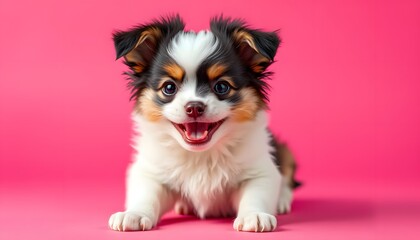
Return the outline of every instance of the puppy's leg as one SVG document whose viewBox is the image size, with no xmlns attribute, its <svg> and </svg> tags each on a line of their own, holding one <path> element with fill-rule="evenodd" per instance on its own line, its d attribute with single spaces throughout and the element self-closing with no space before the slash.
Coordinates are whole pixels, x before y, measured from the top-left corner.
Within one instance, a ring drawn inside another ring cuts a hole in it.
<svg viewBox="0 0 420 240">
<path fill-rule="evenodd" d="M 281 185 L 280 195 L 279 196 L 278 209 L 278 213 L 281 214 L 285 214 L 290 212 L 293 199 L 293 190 L 290 186 L 287 181 L 284 181 Z"/>
<path fill-rule="evenodd" d="M 293 189 L 299 186 L 301 184 L 295 180 L 296 162 L 291 152 L 288 147 L 284 144 L 280 143 L 274 139 L 275 154 L 274 155 L 276 164 L 283 177 L 280 193 L 278 205 L 278 214 L 284 214 L 290 212 L 293 199 Z"/>
<path fill-rule="evenodd" d="M 272 146 L 273 150 L 272 154 L 274 158 L 275 163 L 282 176 L 282 181 L 281 188 L 278 205 L 278 213 L 282 214 L 290 212 L 293 199 L 293 189 L 299 186 L 300 182 L 296 181 L 295 177 L 296 167 L 296 162 L 294 157 L 289 148 L 286 144 L 282 143 L 271 133 L 271 140 L 270 145 Z"/>
<path fill-rule="evenodd" d="M 175 198 L 169 190 L 157 181 L 146 176 L 138 172 L 133 171 L 134 168 L 131 168 L 128 176 L 127 183 L 126 210 L 123 212 L 118 212 L 112 215 L 109 220 L 109 227 L 114 230 L 121 231 L 128 231 L 149 230 L 156 225 L 162 215 L 173 207 Z"/>
<path fill-rule="evenodd" d="M 193 208 L 189 202 L 183 199 L 178 199 L 180 200 L 176 201 L 174 209 L 177 214 L 182 215 L 190 215 L 194 213 L 194 212 Z"/>
<path fill-rule="evenodd" d="M 238 231 L 252 231 L 256 232 L 273 231 L 277 225 L 277 221 L 275 216 L 277 208 L 278 198 L 280 186 L 280 175 L 273 166 L 274 173 L 271 172 L 245 181 L 241 184 L 239 189 L 233 196 L 233 205 L 237 211 L 237 217 L 234 222 L 233 228 Z"/>
</svg>

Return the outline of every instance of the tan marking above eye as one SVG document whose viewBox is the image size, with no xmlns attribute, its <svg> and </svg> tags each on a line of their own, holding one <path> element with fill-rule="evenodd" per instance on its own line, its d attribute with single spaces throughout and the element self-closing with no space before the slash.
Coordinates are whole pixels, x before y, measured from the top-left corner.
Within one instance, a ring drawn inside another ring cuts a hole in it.
<svg viewBox="0 0 420 240">
<path fill-rule="evenodd" d="M 207 74 L 210 80 L 216 80 L 220 77 L 226 72 L 227 68 L 227 66 L 219 63 L 217 63 L 211 66 L 207 69 Z"/>
<path fill-rule="evenodd" d="M 183 68 L 178 65 L 179 64 L 173 63 L 169 63 L 171 64 L 168 64 L 163 67 L 166 72 L 168 76 L 177 81 L 182 81 L 185 73 Z"/>
</svg>

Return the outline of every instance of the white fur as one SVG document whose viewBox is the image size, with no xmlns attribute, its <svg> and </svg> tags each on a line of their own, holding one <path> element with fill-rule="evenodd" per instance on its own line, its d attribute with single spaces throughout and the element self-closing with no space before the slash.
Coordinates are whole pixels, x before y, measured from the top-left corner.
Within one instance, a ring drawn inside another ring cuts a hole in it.
<svg viewBox="0 0 420 240">
<path fill-rule="evenodd" d="M 293 198 L 293 191 L 288 185 L 285 180 L 284 182 L 283 180 L 281 187 L 278 205 L 278 213 L 282 214 L 289 213 L 291 210 L 291 206 Z"/>
<path fill-rule="evenodd" d="M 212 32 L 203 30 L 197 33 L 191 32 L 181 32 L 176 35 L 169 46 L 167 50 L 169 54 L 176 62 L 182 66 L 186 72 L 186 75 L 191 77 L 196 74 L 196 71 L 199 65 L 207 58 L 218 49 L 218 41 Z"/>
<path fill-rule="evenodd" d="M 264 111 L 258 112 L 254 120 L 241 123 L 235 122 L 229 118 L 231 107 L 226 101 L 221 101 L 213 94 L 199 96 L 196 92 L 196 70 L 202 61 L 218 50 L 218 43 L 212 32 L 202 31 L 198 33 L 179 33 L 169 45 L 168 51 L 173 59 L 186 70 L 186 75 L 173 101 L 164 105 L 162 110 L 163 118 L 157 122 L 149 122 L 137 112 L 132 113 L 137 135 L 134 140 L 133 146 L 137 151 L 127 173 L 126 210 L 112 215 L 109 221 L 110 228 L 117 230 L 148 230 L 155 226 L 161 216 L 175 206 L 178 212 L 185 213 L 192 209 L 199 217 L 237 215 L 234 225 L 235 230 L 248 231 L 273 231 L 277 225 L 275 215 L 279 208 L 279 197 L 281 182 L 281 176 L 274 163 L 271 155 L 270 136 L 267 130 L 267 117 Z M 214 122 L 227 118 L 214 134 L 208 143 L 197 146 L 186 143 L 171 122 L 180 123 L 190 121 L 183 107 L 190 101 L 200 101 L 207 105 L 204 115 L 198 120 L 208 122 Z"/>
<path fill-rule="evenodd" d="M 168 48 L 168 51 L 171 56 L 186 72 L 182 85 L 179 89 L 174 100 L 163 106 L 163 116 L 174 123 L 182 123 L 188 121 L 188 117 L 184 110 L 184 106 L 191 101 L 201 101 L 207 106 L 205 113 L 200 119 L 201 121 L 212 122 L 216 122 L 225 118 L 230 114 L 231 106 L 225 101 L 219 101 L 214 94 L 208 94 L 204 97 L 197 94 L 197 80 L 196 73 L 197 69 L 202 62 L 212 54 L 218 50 L 218 42 L 212 32 L 206 31 L 201 31 L 197 33 L 189 32 L 182 32 L 175 36 Z M 220 129 L 214 134 L 210 142 L 206 144 L 198 146 L 188 145 L 183 139 L 176 129 L 171 126 L 168 130 L 171 136 L 176 139 L 181 146 L 191 151 L 200 151 L 205 150 L 217 142 L 224 136 L 221 134 L 228 131 L 223 131 L 224 125 L 222 125 Z"/>
<path fill-rule="evenodd" d="M 280 174 L 274 165 L 270 154 L 269 135 L 266 129 L 267 125 L 266 112 L 260 111 L 254 121 L 239 124 L 227 120 L 224 124 L 231 134 L 207 151 L 199 152 L 192 152 L 185 149 L 166 131 L 173 126 L 165 120 L 157 123 L 148 122 L 139 114 L 133 114 L 136 130 L 140 135 L 134 140 L 134 146 L 138 151 L 128 172 L 127 181 L 126 211 L 112 216 L 110 220 L 110 228 L 117 230 L 147 230 L 156 225 L 160 216 L 172 208 L 177 200 L 183 198 L 188 200 L 197 214 L 203 218 L 209 216 L 223 216 L 231 214 L 237 214 L 237 219 L 234 226 L 236 230 L 251 231 L 272 231 L 276 225 L 276 220 L 274 216 L 277 212 L 280 187 Z M 130 219 L 137 219 L 134 224 L 137 228 L 133 227 L 132 220 L 125 220 L 125 216 Z"/>
<path fill-rule="evenodd" d="M 218 100 L 213 94 L 209 94 L 203 97 L 197 95 L 196 88 L 197 80 L 194 78 L 188 78 L 183 81 L 182 86 L 173 101 L 163 106 L 163 110 L 162 112 L 164 117 L 174 123 L 182 123 L 190 121 L 184 110 L 187 103 L 191 101 L 198 101 L 202 102 L 207 106 L 204 114 L 200 117 L 200 121 L 209 122 L 216 122 L 229 116 L 231 107 L 227 102 Z M 208 143 L 197 146 L 187 144 L 177 130 L 171 125 L 167 128 L 168 132 L 182 147 L 191 151 L 201 151 L 206 150 L 216 143 L 228 133 L 226 124 L 224 122 L 214 134 Z"/>
</svg>

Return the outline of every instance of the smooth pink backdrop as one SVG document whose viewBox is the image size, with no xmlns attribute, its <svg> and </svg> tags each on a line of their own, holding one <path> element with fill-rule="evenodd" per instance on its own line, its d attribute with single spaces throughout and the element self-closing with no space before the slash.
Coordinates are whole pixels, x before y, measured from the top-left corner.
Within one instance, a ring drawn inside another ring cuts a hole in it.
<svg viewBox="0 0 420 240">
<path fill-rule="evenodd" d="M 299 161 L 298 177 L 306 184 L 297 192 L 293 213 L 278 217 L 280 225 L 276 232 L 258 235 L 260 239 L 418 239 L 420 235 L 416 223 L 420 217 L 419 191 L 420 175 L 420 1 L 368 1 L 364 0 L 324 1 L 193 1 L 106 1 L 0 0 L 0 239 L 160 239 L 176 237 L 194 239 L 255 239 L 257 235 L 236 233 L 231 226 L 233 219 L 197 220 L 193 218 L 181 218 L 171 214 L 165 217 L 158 230 L 145 233 L 119 233 L 108 230 L 106 225 L 109 214 L 122 209 L 124 197 L 124 174 L 132 152 L 129 146 L 131 133 L 129 92 L 121 72 L 126 68 L 116 60 L 110 33 L 170 13 L 180 13 L 191 30 L 207 29 L 209 18 L 218 14 L 246 19 L 252 26 L 269 30 L 279 29 L 283 42 L 271 70 L 275 72 L 271 85 L 271 126 L 293 149 Z"/>
</svg>

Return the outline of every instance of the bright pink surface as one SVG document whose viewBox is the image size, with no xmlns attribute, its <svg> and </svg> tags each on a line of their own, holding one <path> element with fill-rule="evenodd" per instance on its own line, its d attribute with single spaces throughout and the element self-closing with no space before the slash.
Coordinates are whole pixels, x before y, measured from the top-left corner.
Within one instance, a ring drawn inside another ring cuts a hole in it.
<svg viewBox="0 0 420 240">
<path fill-rule="evenodd" d="M 124 173 L 131 154 L 130 143 L 131 128 L 129 118 L 131 106 L 121 71 L 126 68 L 120 62 L 116 62 L 110 32 L 126 28 L 164 14 L 178 12 L 185 20 L 189 29 L 207 28 L 209 17 L 219 13 L 229 16 L 245 18 L 251 25 L 269 30 L 281 29 L 280 34 L 284 41 L 272 69 L 276 73 L 272 81 L 271 127 L 290 144 L 299 159 L 300 167 L 298 175 L 306 184 L 297 193 L 293 213 L 279 217 L 280 226 L 277 232 L 257 236 L 261 239 L 419 239 L 416 223 L 420 217 L 419 191 L 420 175 L 420 3 L 416 1 L 247 1 L 97 1 L 10 1 L 0 0 L 0 239 L 139 239 L 196 238 L 255 239 L 257 235 L 236 233 L 231 228 L 232 219 L 200 221 L 168 215 L 158 230 L 146 233 L 120 233 L 107 230 L 106 224 L 110 213 L 123 209 Z"/>
</svg>

